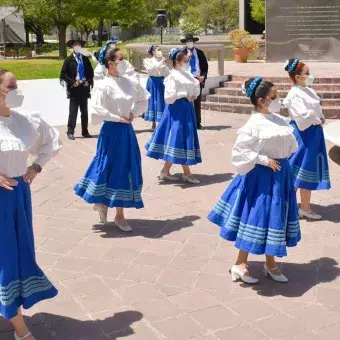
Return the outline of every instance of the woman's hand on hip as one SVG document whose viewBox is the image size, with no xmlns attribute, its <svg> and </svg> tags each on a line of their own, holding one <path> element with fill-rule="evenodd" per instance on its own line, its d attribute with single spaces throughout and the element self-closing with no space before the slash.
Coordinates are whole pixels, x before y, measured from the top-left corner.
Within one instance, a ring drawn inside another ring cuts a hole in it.
<svg viewBox="0 0 340 340">
<path fill-rule="evenodd" d="M 8 177 L 4 175 L 0 174 L 0 187 L 1 187 L 8 190 L 12 191 L 14 187 L 18 185 L 18 181 L 14 179 Z"/>
<path fill-rule="evenodd" d="M 29 183 L 27 184 L 32 184 L 32 183 L 38 174 L 34 168 L 35 167 L 31 166 L 27 168 L 27 171 L 25 175 L 24 176 L 24 182 Z"/>
<path fill-rule="evenodd" d="M 273 159 L 269 159 L 268 167 L 270 167 L 274 172 L 282 170 L 281 169 L 281 167 L 279 162 Z"/>
<path fill-rule="evenodd" d="M 129 118 L 130 123 L 132 123 L 134 119 L 134 115 L 131 111 Z"/>
<path fill-rule="evenodd" d="M 130 120 L 126 118 L 122 117 L 120 117 L 120 121 L 118 122 L 126 124 L 131 124 Z"/>
</svg>

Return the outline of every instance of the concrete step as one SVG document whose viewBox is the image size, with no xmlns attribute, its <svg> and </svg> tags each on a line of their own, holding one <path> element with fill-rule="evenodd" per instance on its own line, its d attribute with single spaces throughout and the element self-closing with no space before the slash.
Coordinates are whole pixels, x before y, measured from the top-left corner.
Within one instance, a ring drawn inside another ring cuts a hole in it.
<svg viewBox="0 0 340 340">
<path fill-rule="evenodd" d="M 232 96 L 237 96 L 244 97 L 246 96 L 242 94 L 242 91 L 240 87 L 236 88 L 222 87 L 221 88 L 217 88 L 212 90 L 213 94 Z M 340 99 L 340 91 L 319 91 L 321 90 L 317 91 L 317 92 L 320 97 L 324 99 Z M 287 95 L 289 90 L 280 90 L 279 89 L 278 94 L 281 99 L 284 99 Z"/>
<path fill-rule="evenodd" d="M 338 84 L 314 84 L 312 88 L 316 91 L 340 91 L 340 83 Z M 224 83 L 224 87 L 234 89 L 240 89 L 242 84 L 242 82 L 232 80 L 234 81 L 226 82 Z M 291 88 L 292 84 L 288 82 L 286 83 L 277 83 L 276 85 L 278 89 L 278 90 L 282 90 L 289 91 Z"/>
<path fill-rule="evenodd" d="M 254 107 L 250 104 L 244 104 L 216 102 L 208 101 L 204 101 L 206 102 L 202 102 L 202 107 L 204 110 L 208 110 L 222 112 L 227 112 L 241 114 L 250 114 Z M 323 112 L 326 118 L 331 119 L 340 119 L 340 106 L 323 106 Z M 282 113 L 283 115 L 287 116 L 287 110 L 283 108 Z"/>
<path fill-rule="evenodd" d="M 231 96 L 227 95 L 211 94 L 206 97 L 206 101 L 223 103 L 238 104 L 249 104 L 250 100 L 246 96 L 242 95 L 243 96 Z M 337 99 L 330 98 L 332 99 L 322 99 L 321 103 L 323 107 L 324 106 L 340 106 L 340 98 L 335 98 Z"/>
<path fill-rule="evenodd" d="M 315 78 L 314 84 L 340 84 L 340 78 Z M 273 82 L 274 84 L 285 83 L 290 83 L 290 79 L 287 73 L 287 77 L 263 77 L 263 80 Z M 245 81 L 249 79 L 249 77 L 247 76 L 233 76 L 231 80 L 236 81 L 243 83 Z"/>
</svg>

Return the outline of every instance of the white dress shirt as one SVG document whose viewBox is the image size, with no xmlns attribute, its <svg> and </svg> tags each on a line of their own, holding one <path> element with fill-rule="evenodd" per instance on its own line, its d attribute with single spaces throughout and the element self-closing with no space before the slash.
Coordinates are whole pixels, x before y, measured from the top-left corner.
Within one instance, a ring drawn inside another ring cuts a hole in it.
<svg viewBox="0 0 340 340">
<path fill-rule="evenodd" d="M 146 111 L 148 104 L 148 100 L 150 96 L 149 92 L 144 89 L 138 82 L 135 82 L 124 76 L 117 78 L 107 75 L 103 79 L 96 83 L 93 90 L 91 104 L 92 122 L 94 125 L 102 123 L 104 121 L 110 121 L 119 122 L 121 117 L 124 118 L 129 119 L 131 113 L 133 113 L 134 117 L 137 117 Z"/>
<path fill-rule="evenodd" d="M 166 77 L 169 75 L 170 71 L 166 63 L 154 57 L 150 58 L 147 58 L 143 60 L 143 64 L 149 76 L 160 77 Z"/>
<path fill-rule="evenodd" d="M 321 108 L 320 99 L 317 94 L 312 88 L 306 87 L 302 87 L 297 85 L 293 85 L 286 98 L 283 103 L 288 109 L 289 114 L 291 119 L 295 121 L 300 131 L 304 131 L 313 125 L 320 125 L 322 117 L 324 120 L 324 115 Z"/>
<path fill-rule="evenodd" d="M 294 129 L 284 118 L 276 114 L 264 114 L 252 112 L 251 116 L 247 123 L 237 131 L 238 136 L 232 151 L 232 162 L 239 174 L 243 175 L 249 172 L 254 168 L 256 164 L 267 166 L 270 159 L 282 159 L 290 157 L 299 148 L 295 137 L 293 133 Z"/>
<path fill-rule="evenodd" d="M 130 62 L 124 59 L 122 62 L 124 64 L 125 70 L 124 75 L 132 80 L 136 80 L 137 82 L 137 77 L 134 69 Z M 107 70 L 105 66 L 98 63 L 94 70 L 94 80 L 102 80 L 107 74 Z"/>
<path fill-rule="evenodd" d="M 33 113 L 29 114 L 12 109 L 9 117 L 0 117 L 0 173 L 11 178 L 22 176 L 26 173 L 28 164 L 28 158 L 30 154 L 36 156 L 34 162 L 42 167 L 59 151 L 62 146 L 58 131 L 50 126 L 42 119 L 38 113 Z"/>
</svg>

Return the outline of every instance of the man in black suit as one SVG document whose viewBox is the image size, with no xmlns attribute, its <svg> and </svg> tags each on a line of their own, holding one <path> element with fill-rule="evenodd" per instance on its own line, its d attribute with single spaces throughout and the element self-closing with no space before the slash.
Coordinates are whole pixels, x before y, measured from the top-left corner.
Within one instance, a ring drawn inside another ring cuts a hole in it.
<svg viewBox="0 0 340 340">
<path fill-rule="evenodd" d="M 191 34 L 186 34 L 184 38 L 180 40 L 184 45 L 185 43 L 188 54 L 190 54 L 190 61 L 189 59 L 191 74 L 200 81 L 201 91 L 199 97 L 194 101 L 196 116 L 197 124 L 197 128 L 200 129 L 202 128 L 201 123 L 201 100 L 202 90 L 205 86 L 205 82 L 207 78 L 208 74 L 208 62 L 206 57 L 203 51 L 195 47 L 195 42 L 199 41 L 199 38 L 195 37 Z"/>
<path fill-rule="evenodd" d="M 89 58 L 81 54 L 81 50 L 85 43 L 85 42 L 78 38 L 73 40 L 68 41 L 67 45 L 73 49 L 73 53 L 69 57 L 65 59 L 60 75 L 60 79 L 62 83 L 66 84 L 67 92 L 67 98 L 70 99 L 69 114 L 67 135 L 70 140 L 75 140 L 74 133 L 77 121 L 78 110 L 80 107 L 81 115 L 82 136 L 85 138 L 92 138 L 88 131 L 88 100 L 90 97 L 90 92 L 93 85 L 94 72 Z"/>
</svg>

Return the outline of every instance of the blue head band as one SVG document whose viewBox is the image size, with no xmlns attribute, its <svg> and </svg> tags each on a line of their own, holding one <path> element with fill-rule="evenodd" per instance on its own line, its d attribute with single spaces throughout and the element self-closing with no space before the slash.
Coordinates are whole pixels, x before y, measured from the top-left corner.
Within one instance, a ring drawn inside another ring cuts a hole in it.
<svg viewBox="0 0 340 340">
<path fill-rule="evenodd" d="M 149 45 L 147 49 L 148 54 L 152 54 L 153 48 L 154 50 L 154 45 Z"/>
<path fill-rule="evenodd" d="M 292 73 L 296 68 L 299 62 L 299 59 L 295 58 L 293 62 L 288 69 L 288 73 Z"/>
<path fill-rule="evenodd" d="M 246 94 L 248 98 L 252 98 L 251 97 L 256 89 L 260 84 L 262 82 L 262 78 L 258 76 L 252 81 L 252 82 L 246 91 Z"/>
<path fill-rule="evenodd" d="M 173 61 L 174 61 L 177 55 L 181 50 L 177 48 L 174 48 L 170 50 L 169 55 L 169 59 Z"/>
<path fill-rule="evenodd" d="M 116 44 L 118 41 L 118 37 L 117 36 L 113 36 L 111 39 L 111 41 L 115 42 Z"/>
</svg>

